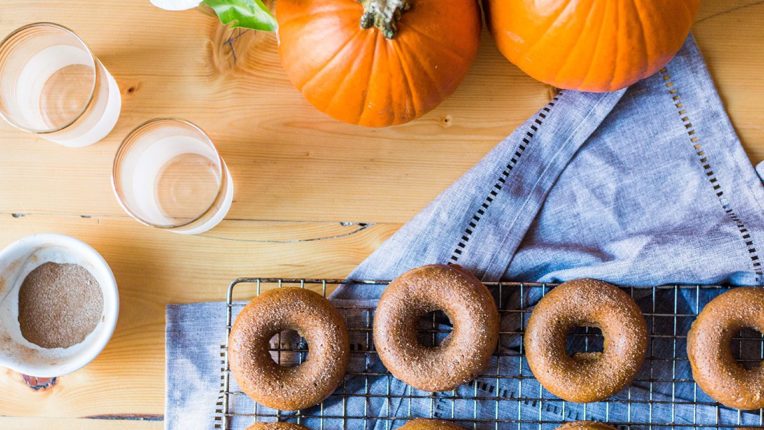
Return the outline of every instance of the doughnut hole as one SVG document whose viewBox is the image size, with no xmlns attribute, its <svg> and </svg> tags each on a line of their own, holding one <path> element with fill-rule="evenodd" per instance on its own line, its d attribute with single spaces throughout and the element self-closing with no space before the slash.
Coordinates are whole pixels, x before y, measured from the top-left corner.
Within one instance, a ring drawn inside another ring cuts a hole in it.
<svg viewBox="0 0 764 430">
<path fill-rule="evenodd" d="M 764 335 L 760 332 L 753 328 L 743 328 L 735 334 L 731 341 L 731 347 L 733 356 L 738 364 L 745 369 L 750 370 L 760 368 L 764 359 Z"/>
<path fill-rule="evenodd" d="M 580 325 L 571 329 L 566 338 L 566 352 L 570 357 L 574 357 L 579 354 L 589 354 L 602 353 L 604 350 L 604 338 L 601 329 L 593 325 Z"/>
<path fill-rule="evenodd" d="M 450 334 L 452 325 L 451 320 L 445 312 L 438 310 L 425 313 L 420 317 L 417 323 L 417 340 L 422 346 L 430 348 L 438 348 Z"/>
<path fill-rule="evenodd" d="M 274 334 L 269 341 L 269 349 L 271 357 L 274 362 L 282 367 L 295 367 L 306 361 L 308 357 L 309 349 L 306 339 L 301 336 L 296 330 L 287 329 Z"/>
</svg>

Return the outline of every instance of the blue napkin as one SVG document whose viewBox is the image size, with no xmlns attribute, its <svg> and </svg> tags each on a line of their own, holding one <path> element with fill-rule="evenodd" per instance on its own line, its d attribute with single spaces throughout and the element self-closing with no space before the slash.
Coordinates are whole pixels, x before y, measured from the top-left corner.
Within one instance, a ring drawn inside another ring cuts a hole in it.
<svg viewBox="0 0 764 430">
<path fill-rule="evenodd" d="M 553 282 L 589 277 L 635 287 L 633 295 L 644 310 L 669 305 L 668 313 L 680 313 L 684 317 L 648 320 L 654 333 L 686 333 L 692 317 L 721 290 L 673 289 L 656 304 L 654 284 L 709 284 L 760 285 L 763 280 L 760 245 L 764 242 L 764 188 L 740 145 L 694 41 L 690 37 L 681 51 L 664 70 L 626 90 L 603 94 L 563 91 L 385 243 L 348 277 L 355 279 L 391 279 L 413 267 L 436 262 L 460 264 L 487 281 L 510 280 Z M 668 364 L 639 379 L 653 381 L 617 394 L 616 399 L 636 401 L 629 407 L 607 402 L 583 405 L 558 402 L 535 381 L 519 354 L 520 336 L 502 338 L 502 357 L 495 359 L 485 375 L 514 370 L 529 380 L 482 378 L 453 392 L 431 397 L 388 377 L 346 381 L 345 391 L 381 394 L 359 403 L 330 400 L 323 405 L 325 415 L 432 416 L 479 421 L 500 416 L 504 423 L 475 424 L 475 428 L 555 428 L 559 422 L 585 418 L 615 422 L 673 423 L 676 429 L 696 424 L 730 427 L 739 424 L 762 425 L 762 412 L 741 413 L 718 406 L 692 386 L 687 361 L 670 360 L 684 347 L 684 342 L 653 342 L 651 356 L 666 359 Z M 221 345 L 225 334 L 224 304 L 170 305 L 167 310 L 167 385 L 166 422 L 168 429 L 212 428 L 219 418 Z M 383 288 L 348 284 L 333 293 L 334 304 L 341 307 L 350 325 L 363 325 Z M 323 421 L 323 428 L 395 428 L 404 421 L 364 420 L 353 423 L 339 419 Z M 380 362 L 351 362 L 353 371 L 382 372 Z M 539 300 L 541 289 L 527 288 L 519 299 L 528 306 Z M 239 397 L 231 410 L 250 414 L 256 405 Z M 381 401 L 388 389 L 397 395 L 415 394 L 416 400 Z M 457 397 L 506 397 L 508 401 L 460 402 Z M 506 331 L 517 330 L 523 320 L 507 316 L 502 323 Z M 252 420 L 234 420 L 233 429 L 245 428 Z M 528 404 L 511 399 L 534 397 Z M 303 419 L 302 423 L 317 428 L 318 423 Z"/>
</svg>

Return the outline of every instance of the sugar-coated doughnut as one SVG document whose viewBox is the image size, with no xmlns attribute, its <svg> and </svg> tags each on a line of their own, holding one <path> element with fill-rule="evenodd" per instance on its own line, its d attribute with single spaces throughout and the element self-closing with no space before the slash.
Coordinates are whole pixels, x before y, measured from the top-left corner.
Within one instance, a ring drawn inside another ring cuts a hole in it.
<svg viewBox="0 0 764 430">
<path fill-rule="evenodd" d="M 702 390 L 715 400 L 728 407 L 749 410 L 764 408 L 764 365 L 757 366 L 752 369 L 746 369 L 735 360 L 731 347 L 733 339 L 741 329 L 750 328 L 764 333 L 764 289 L 760 287 L 734 288 L 720 295 L 707 304 L 693 323 L 687 337 L 687 353 L 691 365 L 693 377 Z"/>
<path fill-rule="evenodd" d="M 236 319 L 230 335 L 228 352 L 231 371 L 242 390 L 257 402 L 268 407 L 283 410 L 298 410 L 318 404 L 331 394 L 343 380 L 349 360 L 349 338 L 346 323 L 337 310 L 322 296 L 309 290 L 300 288 L 280 288 L 264 292 L 244 307 Z M 306 362 L 294 367 L 286 367 L 275 363 L 270 353 L 270 339 L 283 330 L 296 330 L 307 342 L 309 351 Z"/>
<path fill-rule="evenodd" d="M 597 280 L 583 279 L 566 282 L 548 292 L 538 303 L 533 310 L 524 335 L 524 348 L 529 367 L 540 383 L 553 394 L 567 401 L 582 403 L 598 401 L 608 398 L 630 384 L 642 365 L 648 346 L 648 332 L 645 320 L 638 306 L 629 295 L 613 285 Z M 601 329 L 604 339 L 603 352 L 579 352 L 571 356 L 566 352 L 567 337 L 575 328 L 584 326 L 595 327 Z"/>
<path fill-rule="evenodd" d="M 494 299 L 486 287 L 470 273 L 456 266 L 430 265 L 411 270 L 395 279 L 385 290 L 379 302 L 375 313 L 373 330 L 375 347 L 383 364 L 395 377 L 416 388 L 427 391 L 448 391 L 475 378 L 488 365 L 497 345 L 499 334 L 499 315 Z M 446 339 L 436 347 L 423 346 L 417 339 L 417 326 L 420 319 L 427 314 L 438 310 L 443 311 L 451 321 L 453 329 Z"/>
</svg>

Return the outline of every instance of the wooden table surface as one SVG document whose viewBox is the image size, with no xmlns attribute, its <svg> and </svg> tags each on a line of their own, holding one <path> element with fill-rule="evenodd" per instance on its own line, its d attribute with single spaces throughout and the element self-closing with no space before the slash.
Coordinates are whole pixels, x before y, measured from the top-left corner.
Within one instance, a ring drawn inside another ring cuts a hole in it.
<svg viewBox="0 0 764 430">
<path fill-rule="evenodd" d="M 32 391 L 15 372 L 0 368 L 0 429 L 162 429 L 164 393 L 164 314 L 165 304 L 223 300 L 227 283 L 237 276 L 342 277 L 551 97 L 551 89 L 527 77 L 503 59 L 485 31 L 478 60 L 460 89 L 437 109 L 411 124 L 389 129 L 365 129 L 335 122 L 313 109 L 288 82 L 279 64 L 274 35 L 248 32 L 230 44 L 231 32 L 200 11 L 168 12 L 153 8 L 146 0 L 23 0 L 3 0 L 0 13 L 0 35 L 32 21 L 54 21 L 72 28 L 85 39 L 119 82 L 124 108 L 115 130 L 101 143 L 82 149 L 66 149 L 0 124 L 0 247 L 33 232 L 61 232 L 91 243 L 110 263 L 120 287 L 121 312 L 116 332 L 103 353 L 86 368 L 58 379 L 48 390 Z M 202 126 L 217 143 L 235 179 L 236 197 L 228 217 L 218 228 L 202 236 L 188 237 L 150 229 L 135 222 L 121 211 L 110 189 L 110 170 L 116 147 L 129 130 L 149 118 L 169 116 L 186 118 Z M 764 160 L 764 0 L 705 0 L 693 30 L 712 70 L 723 99 L 752 162 Z"/>
</svg>

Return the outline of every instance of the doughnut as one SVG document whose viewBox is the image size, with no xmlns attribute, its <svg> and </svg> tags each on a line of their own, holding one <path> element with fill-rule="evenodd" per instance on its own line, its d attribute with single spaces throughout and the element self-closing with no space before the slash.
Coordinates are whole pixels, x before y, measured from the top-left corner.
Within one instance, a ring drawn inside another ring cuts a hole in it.
<svg viewBox="0 0 764 430">
<path fill-rule="evenodd" d="M 447 422 L 438 420 L 426 419 L 416 419 L 406 423 L 404 426 L 403 426 L 398 430 L 464 430 L 463 428 L 452 423 Z"/>
<path fill-rule="evenodd" d="M 236 319 L 230 334 L 228 352 L 231 371 L 242 390 L 255 401 L 267 407 L 283 410 L 298 410 L 318 404 L 331 394 L 342 381 L 349 361 L 349 336 L 345 321 L 336 309 L 322 296 L 309 290 L 300 288 L 279 288 L 264 292 L 244 307 Z M 281 366 L 274 361 L 270 353 L 270 339 L 283 330 L 294 330 L 307 341 L 309 351 L 306 361 L 295 367 Z"/>
<path fill-rule="evenodd" d="M 373 322 L 373 337 L 375 347 L 383 364 L 395 377 L 416 388 L 430 392 L 451 390 L 473 379 L 488 365 L 497 345 L 499 334 L 499 314 L 492 295 L 484 285 L 471 274 L 458 267 L 442 265 L 430 265 L 414 269 L 395 279 L 384 291 L 378 303 Z M 442 310 L 453 324 L 453 330 L 440 345 L 433 347 L 424 346 L 417 340 L 417 327 L 420 319 L 428 313 Z"/>
<path fill-rule="evenodd" d="M 702 390 L 712 398 L 725 406 L 745 410 L 750 410 L 764 408 L 764 364 L 749 370 L 737 363 L 732 353 L 731 342 L 741 329 L 748 328 L 764 333 L 764 291 L 761 287 L 733 288 L 718 296 L 706 305 L 692 325 L 687 337 L 687 352 L 691 367 L 693 377 Z"/>
<path fill-rule="evenodd" d="M 271 423 L 257 423 L 247 428 L 247 430 L 308 430 L 306 427 L 296 424 L 280 422 L 275 422 Z"/>
<path fill-rule="evenodd" d="M 601 423 L 592 421 L 577 421 L 573 422 L 566 423 L 558 427 L 557 426 L 557 430 L 615 430 L 615 427 Z"/>
<path fill-rule="evenodd" d="M 542 386 L 561 399 L 572 402 L 583 403 L 598 401 L 608 398 L 630 384 L 642 365 L 648 346 L 648 332 L 645 320 L 639 308 L 629 295 L 613 285 L 597 280 L 583 279 L 566 282 L 548 292 L 533 309 L 524 334 L 524 348 L 529 367 Z M 575 328 L 586 326 L 599 328 L 604 338 L 603 352 L 579 352 L 571 356 L 566 352 L 567 337 Z"/>
</svg>

